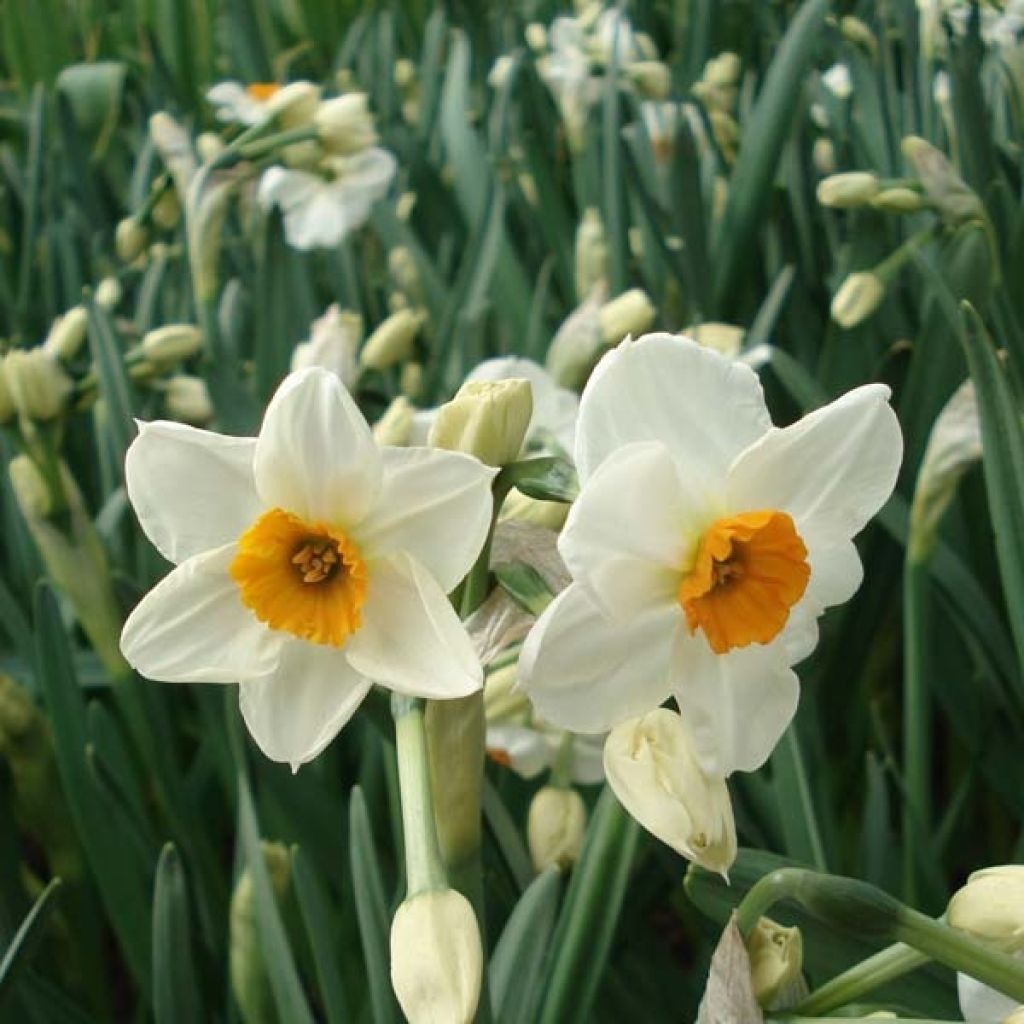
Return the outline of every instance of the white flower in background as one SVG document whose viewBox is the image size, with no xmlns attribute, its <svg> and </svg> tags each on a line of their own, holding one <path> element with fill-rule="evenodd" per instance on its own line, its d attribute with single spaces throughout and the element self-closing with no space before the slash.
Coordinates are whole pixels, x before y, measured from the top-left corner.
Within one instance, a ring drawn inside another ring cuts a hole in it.
<svg viewBox="0 0 1024 1024">
<path fill-rule="evenodd" d="M 574 447 L 576 419 L 579 407 L 579 399 L 574 393 L 557 385 L 551 375 L 537 363 L 523 357 L 498 357 L 481 362 L 466 376 L 466 382 L 524 379 L 530 382 L 533 399 L 533 410 L 526 436 L 525 447 L 550 450 L 553 444 L 570 454 Z M 414 416 L 410 444 L 425 444 L 438 411 L 434 408 L 419 411 Z"/>
<path fill-rule="evenodd" d="M 284 85 L 274 82 L 259 82 L 246 85 L 236 81 L 223 81 L 208 89 L 207 98 L 214 107 L 217 120 L 252 125 L 278 115 L 290 127 L 296 127 L 311 120 L 320 101 L 320 88 L 309 82 L 300 81 Z"/>
<path fill-rule="evenodd" d="M 590 44 L 591 48 L 602 61 L 611 63 L 613 56 L 619 66 L 643 60 L 645 55 L 642 50 L 628 18 L 617 8 L 613 7 L 603 11 L 598 18 L 591 37 Z"/>
<path fill-rule="evenodd" d="M 393 155 L 384 149 L 373 147 L 350 157 L 331 157 L 324 161 L 324 173 L 274 166 L 264 173 L 259 186 L 259 200 L 265 210 L 275 206 L 281 208 L 287 242 L 297 249 L 334 248 L 351 232 L 365 224 L 374 203 L 385 195 L 398 166 Z"/>
<path fill-rule="evenodd" d="M 319 366 L 336 374 L 348 389 L 353 389 L 359 374 L 357 352 L 363 336 L 363 321 L 359 314 L 349 310 L 341 310 L 337 304 L 332 304 L 311 326 L 309 340 L 296 346 L 291 361 L 292 371 L 312 366 Z"/>
<path fill-rule="evenodd" d="M 550 52 L 537 59 L 537 71 L 550 90 L 563 117 L 571 144 L 576 149 L 582 144 L 590 107 L 600 96 L 600 80 L 591 76 L 591 61 L 586 51 L 586 34 L 582 25 L 577 19 L 561 17 L 554 19 L 549 32 Z"/>
<path fill-rule="evenodd" d="M 603 736 L 573 736 L 534 719 L 532 724 L 508 722 L 488 723 L 486 738 L 487 753 L 492 760 L 509 768 L 525 779 L 531 779 L 553 768 L 565 749 L 569 748 L 567 777 L 573 782 L 582 785 L 596 784 L 604 780 L 604 770 L 602 762 Z"/>
<path fill-rule="evenodd" d="M 127 490 L 142 527 L 157 549 L 177 566 L 140 603 L 126 622 L 121 641 L 125 657 L 142 675 L 166 682 L 240 682 L 240 707 L 250 733 L 269 758 L 297 766 L 317 756 L 352 715 L 374 683 L 410 695 L 445 699 L 467 695 L 481 687 L 482 671 L 470 640 L 445 595 L 460 582 L 478 555 L 490 524 L 492 471 L 466 455 L 431 450 L 378 447 L 363 416 L 337 376 L 317 367 L 289 375 L 271 401 L 258 438 L 229 437 L 168 422 L 143 423 L 126 459 Z"/>
<path fill-rule="evenodd" d="M 894 488 L 902 451 L 901 432 L 884 384 L 862 386 L 783 430 L 772 426 L 758 378 L 752 370 L 680 336 L 655 334 L 624 343 L 601 360 L 583 392 L 574 455 L 581 487 L 557 546 L 574 580 L 546 609 L 527 638 L 520 661 L 521 681 L 542 718 L 574 732 L 600 732 L 654 709 L 673 696 L 690 728 L 700 767 L 711 776 L 754 770 L 764 762 L 795 713 L 800 686 L 792 668 L 817 645 L 817 619 L 826 608 L 851 598 L 864 572 L 852 539 L 881 507 Z"/>
<path fill-rule="evenodd" d="M 822 81 L 826 88 L 838 99 L 845 100 L 852 95 L 852 81 L 849 67 L 844 63 L 839 62 L 833 65 L 822 74 Z"/>
</svg>

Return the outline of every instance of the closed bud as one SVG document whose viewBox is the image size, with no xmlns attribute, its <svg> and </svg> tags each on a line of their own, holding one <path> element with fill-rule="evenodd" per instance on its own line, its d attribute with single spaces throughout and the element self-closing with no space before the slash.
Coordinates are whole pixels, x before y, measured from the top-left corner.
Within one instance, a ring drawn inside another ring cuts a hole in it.
<svg viewBox="0 0 1024 1024">
<path fill-rule="evenodd" d="M 870 205 L 874 208 L 893 213 L 912 213 L 921 210 L 925 205 L 925 200 L 921 193 L 914 189 L 902 186 L 897 186 L 891 188 L 881 189 L 870 201 Z"/>
<path fill-rule="evenodd" d="M 672 82 L 670 69 L 661 61 L 651 60 L 636 62 L 628 66 L 628 74 L 630 79 L 640 92 L 648 99 L 663 100 L 670 94 Z"/>
<path fill-rule="evenodd" d="M 812 151 L 812 158 L 814 166 L 819 174 L 826 176 L 834 174 L 837 165 L 834 145 L 831 139 L 822 136 L 815 140 Z"/>
<path fill-rule="evenodd" d="M 173 188 L 165 188 L 153 206 L 151 214 L 153 222 L 159 227 L 165 230 L 172 230 L 179 222 L 181 214 L 181 208 L 177 193 Z"/>
<path fill-rule="evenodd" d="M 853 272 L 843 282 L 833 299 L 830 310 L 832 319 L 844 328 L 851 328 L 860 323 L 876 311 L 885 296 L 886 288 L 881 278 L 873 272 Z"/>
<path fill-rule="evenodd" d="M 474 1019 L 479 999 L 483 965 L 481 941 L 475 914 L 469 902 L 455 889 L 423 891 L 400 904 L 392 923 L 390 941 L 392 984 L 402 1010 L 410 1024 L 469 1024 Z"/>
<path fill-rule="evenodd" d="M 739 55 L 730 51 L 724 51 L 706 63 L 703 76 L 704 81 L 717 86 L 733 86 L 739 81 L 742 65 Z"/>
<path fill-rule="evenodd" d="M 762 1007 L 773 1010 L 791 1008 L 808 993 L 807 986 L 802 973 L 803 962 L 801 933 L 798 927 L 785 927 L 766 917 L 761 917 L 746 940 L 751 967 L 752 982 L 755 996 Z"/>
<path fill-rule="evenodd" d="M 275 117 L 282 129 L 288 130 L 304 127 L 312 122 L 320 104 L 321 88 L 308 81 L 297 81 L 286 85 L 277 90 L 268 102 L 266 109 L 268 115 Z"/>
<path fill-rule="evenodd" d="M 416 193 L 411 191 L 407 191 L 400 194 L 396 202 L 395 211 L 396 218 L 400 221 L 406 223 L 410 220 L 416 204 Z"/>
<path fill-rule="evenodd" d="M 407 58 L 399 58 L 394 64 L 393 79 L 395 84 L 398 88 L 403 90 L 408 89 L 414 86 L 416 82 L 416 67 L 414 62 Z"/>
<path fill-rule="evenodd" d="M 873 55 L 877 49 L 877 41 L 874 34 L 868 25 L 860 19 L 851 15 L 846 15 L 840 19 L 840 29 L 844 37 L 849 41 L 861 47 Z"/>
<path fill-rule="evenodd" d="M 817 199 L 821 205 L 834 208 L 853 208 L 865 205 L 879 193 L 881 189 L 878 177 L 870 172 L 845 172 L 828 176 L 819 183 L 817 189 Z"/>
<path fill-rule="evenodd" d="M 730 324 L 715 322 L 708 322 L 693 325 L 684 329 L 681 333 L 691 338 L 706 347 L 714 350 L 731 359 L 735 358 L 739 355 L 746 332 L 744 328 Z"/>
<path fill-rule="evenodd" d="M 155 363 L 175 364 L 192 356 L 201 348 L 203 341 L 203 334 L 196 326 L 189 324 L 171 324 L 146 332 L 140 344 L 140 350 L 145 357 Z"/>
<path fill-rule="evenodd" d="M 640 335 L 646 332 L 654 322 L 656 312 L 647 295 L 642 289 L 635 288 L 627 291 L 601 306 L 598 314 L 600 334 L 603 342 L 609 345 L 615 345 L 628 335 Z"/>
<path fill-rule="evenodd" d="M 55 320 L 42 347 L 47 354 L 55 359 L 67 361 L 73 358 L 79 351 L 85 339 L 88 325 L 88 313 L 84 306 L 79 305 L 74 307 Z"/>
<path fill-rule="evenodd" d="M 413 300 L 418 300 L 420 296 L 420 286 L 419 275 L 414 256 L 407 246 L 397 246 L 388 253 L 388 265 L 390 274 L 396 286 Z"/>
<path fill-rule="evenodd" d="M 577 294 L 583 300 L 598 286 L 602 285 L 608 274 L 608 251 L 604 227 L 600 213 L 596 207 L 589 207 L 585 210 L 577 232 L 575 246 L 575 270 Z"/>
<path fill-rule="evenodd" d="M 956 171 L 946 155 L 922 138 L 910 136 L 903 139 L 901 147 L 904 155 L 915 169 L 928 196 L 947 221 L 954 224 L 977 220 L 985 221 L 985 207 L 976 193 L 970 189 Z"/>
<path fill-rule="evenodd" d="M 602 340 L 599 315 L 600 301 L 599 292 L 596 292 L 568 317 L 555 334 L 545 358 L 545 366 L 556 383 L 564 387 L 577 388 L 583 384 L 602 347 Z"/>
<path fill-rule="evenodd" d="M 320 139 L 326 148 L 333 153 L 344 155 L 354 154 L 374 145 L 378 139 L 366 93 L 357 92 L 336 97 L 320 103 L 314 118 Z"/>
<path fill-rule="evenodd" d="M 524 379 L 466 381 L 451 401 L 441 406 L 430 432 L 429 443 L 433 447 L 472 454 L 491 467 L 500 467 L 515 461 L 521 452 L 533 411 L 532 385 Z"/>
<path fill-rule="evenodd" d="M 117 278 L 109 276 L 101 280 L 95 292 L 95 300 L 97 305 L 108 312 L 113 310 L 120 302 L 122 295 L 121 285 Z"/>
<path fill-rule="evenodd" d="M 528 812 L 527 835 L 532 862 L 538 873 L 553 865 L 565 870 L 577 861 L 581 850 L 587 822 L 586 808 L 580 795 L 575 789 L 545 786 L 534 795 Z"/>
<path fill-rule="evenodd" d="M 558 532 L 564 525 L 571 505 L 562 502 L 536 499 L 523 494 L 514 488 L 502 504 L 501 520 L 515 520 L 522 523 L 528 523 Z"/>
<path fill-rule="evenodd" d="M 196 147 L 202 162 L 207 163 L 211 162 L 219 156 L 225 149 L 225 143 L 219 135 L 213 132 L 203 132 L 196 138 Z"/>
<path fill-rule="evenodd" d="M 312 324 L 309 340 L 298 345 L 292 354 L 291 367 L 293 371 L 310 366 L 322 367 L 336 374 L 350 391 L 355 386 L 359 373 L 357 353 L 364 334 L 363 317 L 354 311 L 340 309 L 337 304 L 333 304 Z"/>
<path fill-rule="evenodd" d="M 400 386 L 402 394 L 414 402 L 419 396 L 423 388 L 424 373 L 422 364 L 410 361 L 403 365 L 400 374 Z"/>
<path fill-rule="evenodd" d="M 405 307 L 395 312 L 379 325 L 369 337 L 360 355 L 360 365 L 365 368 L 382 371 L 407 360 L 412 355 L 414 342 L 424 319 L 423 314 Z"/>
<path fill-rule="evenodd" d="M 547 31 L 544 25 L 533 21 L 526 26 L 524 34 L 528 47 L 536 53 L 542 52 L 547 48 L 548 42 L 548 38 Z"/>
<path fill-rule="evenodd" d="M 247 866 L 240 875 L 231 898 L 229 916 L 229 966 L 232 989 L 245 1024 L 260 1024 L 274 1018 L 274 1000 L 259 936 L 251 871 Z M 279 843 L 261 842 L 262 850 L 275 899 L 281 905 L 286 900 L 290 884 L 290 860 L 287 850 Z"/>
<path fill-rule="evenodd" d="M 689 732 L 679 713 L 659 708 L 644 716 L 626 721 L 611 731 L 605 741 L 604 754 L 605 774 L 616 796 L 630 814 L 650 832 L 686 858 L 725 877 L 737 854 L 737 840 L 730 798 L 724 779 L 708 777 L 695 757 Z"/>
<path fill-rule="evenodd" d="M 409 400 L 403 394 L 394 399 L 373 427 L 373 434 L 376 441 L 379 445 L 392 446 L 402 446 L 408 443 L 412 431 L 414 410 Z"/>
<path fill-rule="evenodd" d="M 26 350 L 11 350 L 4 359 L 4 374 L 14 407 L 18 414 L 26 419 L 43 421 L 53 419 L 64 409 L 65 403 L 72 389 L 72 382 L 53 356 L 40 346 Z"/>
<path fill-rule="evenodd" d="M 128 217 L 121 220 L 118 224 L 115 231 L 115 246 L 118 257 L 124 262 L 131 263 L 144 251 L 148 241 L 148 233 L 144 225 L 135 217 Z"/>
<path fill-rule="evenodd" d="M 196 426 L 206 425 L 213 417 L 214 410 L 206 382 L 200 377 L 181 374 L 167 379 L 164 399 L 166 412 L 173 419 Z"/>
<path fill-rule="evenodd" d="M 8 474 L 18 505 L 26 519 L 30 523 L 47 519 L 53 510 L 55 502 L 53 493 L 35 464 L 29 456 L 22 454 L 14 457 L 8 464 Z"/>
<path fill-rule="evenodd" d="M 1024 950 L 1024 865 L 1008 864 L 979 870 L 970 875 L 966 884 L 954 894 L 947 911 L 947 920 L 950 925 L 980 940 L 991 943 L 1007 953 L 1016 953 Z"/>
</svg>

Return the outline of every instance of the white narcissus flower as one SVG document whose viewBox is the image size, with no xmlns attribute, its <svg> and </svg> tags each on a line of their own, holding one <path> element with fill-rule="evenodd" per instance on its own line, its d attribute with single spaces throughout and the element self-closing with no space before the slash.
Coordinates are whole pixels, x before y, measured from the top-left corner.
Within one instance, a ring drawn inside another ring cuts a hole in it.
<svg viewBox="0 0 1024 1024">
<path fill-rule="evenodd" d="M 550 727 L 536 721 L 531 723 L 521 722 L 488 722 L 486 737 L 487 754 L 492 760 L 509 768 L 525 779 L 535 778 L 544 771 L 552 769 L 562 756 L 566 743 L 571 743 L 567 773 L 569 780 L 580 785 L 597 784 L 604 780 L 603 755 L 603 736 L 570 736 L 563 730 Z"/>
<path fill-rule="evenodd" d="M 524 643 L 519 676 L 542 718 L 576 732 L 603 732 L 674 697 L 691 730 L 697 759 L 709 776 L 754 770 L 765 761 L 795 712 L 800 685 L 791 667 L 811 653 L 817 641 L 817 619 L 826 608 L 849 600 L 861 582 L 863 569 L 852 539 L 885 502 L 894 488 L 902 451 L 902 436 L 884 384 L 862 386 L 787 428 L 773 428 L 755 372 L 681 336 L 654 334 L 626 341 L 602 359 L 583 392 L 574 455 L 581 487 L 557 546 L 574 580 L 545 610 Z"/>
<path fill-rule="evenodd" d="M 334 248 L 351 232 L 365 224 L 374 203 L 385 195 L 398 165 L 393 155 L 384 149 L 372 147 L 350 157 L 331 157 L 324 162 L 327 174 L 273 166 L 262 175 L 259 187 L 259 200 L 265 210 L 277 205 L 282 210 L 286 239 L 296 249 Z"/>
<path fill-rule="evenodd" d="M 297 370 L 312 366 L 320 366 L 336 374 L 347 388 L 353 389 L 359 376 L 357 351 L 363 336 L 363 321 L 360 315 L 350 310 L 342 310 L 337 304 L 333 304 L 311 324 L 310 339 L 297 345 L 292 355 L 291 370 Z"/>
<path fill-rule="evenodd" d="M 210 88 L 205 96 L 214 107 L 218 120 L 253 125 L 273 116 L 282 115 L 289 127 L 296 127 L 312 118 L 319 102 L 321 89 L 309 82 L 299 81 L 283 85 L 275 82 L 259 82 L 246 85 L 236 81 L 223 81 Z"/>
<path fill-rule="evenodd" d="M 490 523 L 492 470 L 466 455 L 431 450 L 378 447 L 357 405 L 334 374 L 317 367 L 289 375 L 270 403 L 258 438 L 229 437 L 168 422 L 143 423 L 126 459 L 128 493 L 146 535 L 176 568 L 144 598 L 127 620 L 120 642 L 126 658 L 144 677 L 169 682 L 239 682 L 241 711 L 251 734 L 268 757 L 297 766 L 315 757 L 346 723 L 375 682 L 403 694 L 442 699 L 467 695 L 481 688 L 482 672 L 472 644 L 446 596 L 469 571 L 484 541 Z"/>
</svg>

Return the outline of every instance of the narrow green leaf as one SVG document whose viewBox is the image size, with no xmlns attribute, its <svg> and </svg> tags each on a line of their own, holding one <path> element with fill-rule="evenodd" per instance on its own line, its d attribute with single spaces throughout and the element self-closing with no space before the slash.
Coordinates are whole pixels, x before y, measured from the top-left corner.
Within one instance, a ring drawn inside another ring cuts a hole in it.
<svg viewBox="0 0 1024 1024">
<path fill-rule="evenodd" d="M 772 784 L 777 800 L 778 818 L 782 825 L 786 851 L 795 859 L 814 865 L 819 871 L 828 871 L 828 865 L 813 799 L 806 765 L 795 724 L 791 725 L 771 756 Z"/>
<path fill-rule="evenodd" d="M 57 903 L 56 898 L 62 884 L 61 878 L 53 878 L 37 899 L 15 934 L 0 961 L 0 1007 L 12 988 L 20 972 L 30 964 L 45 932 L 45 926 Z"/>
<path fill-rule="evenodd" d="M 492 782 L 485 776 L 482 797 L 482 809 L 486 826 L 519 890 L 525 890 L 534 876 L 534 870 L 524 842 L 521 830 L 509 812 Z"/>
<path fill-rule="evenodd" d="M 104 426 L 114 452 L 122 479 L 124 456 L 135 433 L 134 416 L 135 405 L 113 323 L 108 312 L 93 302 L 89 304 L 88 319 L 88 333 L 91 352 L 98 373 L 100 392 L 105 404 Z"/>
<path fill-rule="evenodd" d="M 574 468 L 567 460 L 557 457 L 551 456 L 530 459 L 511 464 L 502 470 L 500 483 L 517 489 L 524 494 L 535 499 L 571 503 L 579 493 L 579 485 Z"/>
<path fill-rule="evenodd" d="M 21 260 L 19 270 L 17 308 L 23 317 L 27 312 L 30 300 L 37 250 L 40 206 L 43 183 L 44 151 L 46 132 L 46 92 L 40 83 L 34 88 L 28 114 L 28 141 L 27 158 L 24 179 L 23 226 L 19 244 Z"/>
<path fill-rule="evenodd" d="M 189 920 L 188 894 L 182 862 L 173 844 L 167 843 L 162 850 L 157 867 L 153 903 L 153 953 L 154 987 L 153 1006 L 156 1024 L 177 1024 L 200 1021 L 203 1017 L 198 981 L 192 956 L 193 942 Z"/>
</svg>

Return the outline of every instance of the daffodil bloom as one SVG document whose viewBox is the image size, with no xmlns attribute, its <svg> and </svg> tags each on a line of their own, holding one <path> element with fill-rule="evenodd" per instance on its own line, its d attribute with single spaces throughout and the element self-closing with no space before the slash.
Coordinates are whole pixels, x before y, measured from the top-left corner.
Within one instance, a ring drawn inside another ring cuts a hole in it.
<svg viewBox="0 0 1024 1024">
<path fill-rule="evenodd" d="M 311 83 L 302 81 L 283 85 L 276 82 L 258 82 L 245 85 L 236 81 L 223 81 L 208 89 L 207 98 L 214 107 L 218 120 L 249 125 L 254 125 L 270 117 L 301 108 L 300 122 L 311 119 L 319 103 L 320 89 Z"/>
<path fill-rule="evenodd" d="M 290 374 L 271 401 L 258 438 L 229 437 L 168 422 L 143 423 L 126 457 L 127 490 L 142 527 L 159 551 L 178 566 L 141 601 L 124 626 L 121 649 L 131 664 L 148 678 L 173 682 L 239 682 L 241 711 L 251 734 L 269 758 L 298 765 L 316 757 L 352 715 L 374 682 L 404 694 L 441 699 L 467 695 L 481 688 L 482 672 L 470 640 L 446 597 L 476 560 L 490 523 L 492 471 L 469 456 L 425 449 L 378 447 L 363 416 L 337 376 L 319 367 Z"/>
<path fill-rule="evenodd" d="M 894 486 L 901 457 L 902 437 L 885 385 L 867 384 L 784 429 L 773 428 L 755 372 L 681 336 L 654 334 L 622 343 L 600 361 L 582 396 L 574 451 L 581 488 L 559 540 L 559 550 L 574 580 L 546 609 L 527 638 L 520 661 L 521 680 L 542 718 L 576 732 L 601 732 L 654 709 L 673 696 L 692 731 L 695 755 L 711 777 L 759 767 L 795 713 L 800 685 L 791 667 L 811 653 L 818 639 L 817 619 L 826 608 L 850 599 L 862 579 L 862 566 L 852 539 L 886 501 Z"/>
<path fill-rule="evenodd" d="M 392 153 L 380 148 L 372 147 L 352 156 L 335 156 L 324 159 L 321 172 L 274 166 L 265 171 L 259 184 L 259 201 L 266 210 L 276 206 L 282 210 L 286 240 L 296 249 L 334 248 L 350 233 L 365 224 L 374 203 L 385 195 L 396 170 L 396 161 Z"/>
</svg>

